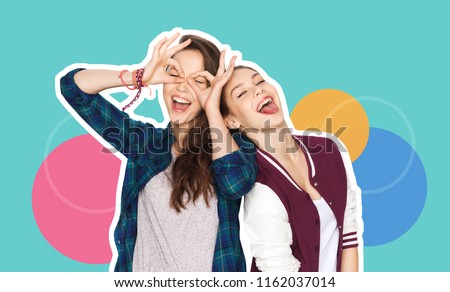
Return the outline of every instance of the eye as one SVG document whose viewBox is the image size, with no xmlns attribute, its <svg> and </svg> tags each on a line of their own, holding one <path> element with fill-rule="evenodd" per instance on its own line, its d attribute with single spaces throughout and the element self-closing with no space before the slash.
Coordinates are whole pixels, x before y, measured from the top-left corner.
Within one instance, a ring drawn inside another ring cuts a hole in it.
<svg viewBox="0 0 450 292">
<path fill-rule="evenodd" d="M 246 91 L 244 91 L 240 93 L 237 97 L 237 98 L 241 98 L 243 96 L 248 92 Z"/>
<path fill-rule="evenodd" d="M 194 80 L 197 82 L 195 83 L 202 84 L 206 84 L 206 79 L 204 78 L 198 78 Z"/>
<path fill-rule="evenodd" d="M 166 70 L 169 75 L 173 77 L 179 77 L 179 75 L 178 71 L 174 68 L 169 68 Z"/>
<path fill-rule="evenodd" d="M 259 81 L 258 81 L 256 85 L 259 85 L 265 82 L 265 80 L 263 79 Z"/>
</svg>

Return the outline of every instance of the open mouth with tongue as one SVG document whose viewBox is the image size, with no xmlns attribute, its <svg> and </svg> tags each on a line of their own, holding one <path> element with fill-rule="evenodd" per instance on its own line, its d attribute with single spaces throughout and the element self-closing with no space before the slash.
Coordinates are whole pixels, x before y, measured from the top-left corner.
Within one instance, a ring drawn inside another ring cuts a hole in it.
<svg viewBox="0 0 450 292">
<path fill-rule="evenodd" d="M 257 110 L 259 113 L 266 114 L 273 114 L 277 112 L 278 112 L 278 107 L 275 103 L 272 97 L 268 96 L 269 97 L 265 97 L 258 105 Z"/>
<path fill-rule="evenodd" d="M 178 112 L 182 112 L 186 111 L 191 104 L 192 103 L 187 100 L 178 96 L 174 96 L 173 98 L 172 96 L 172 107 L 174 111 Z"/>
</svg>

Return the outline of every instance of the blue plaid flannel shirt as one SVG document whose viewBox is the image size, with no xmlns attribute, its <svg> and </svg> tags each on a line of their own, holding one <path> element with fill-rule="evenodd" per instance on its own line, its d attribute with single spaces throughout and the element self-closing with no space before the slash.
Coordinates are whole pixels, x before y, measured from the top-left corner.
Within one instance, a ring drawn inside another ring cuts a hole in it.
<svg viewBox="0 0 450 292">
<path fill-rule="evenodd" d="M 168 167 L 172 159 L 170 148 L 174 139 L 169 126 L 165 128 L 157 128 L 150 124 L 131 119 L 128 114 L 118 109 L 99 94 L 88 94 L 80 90 L 73 80 L 74 73 L 84 69 L 76 69 L 63 76 L 60 81 L 61 93 L 69 104 L 89 126 L 126 157 L 127 161 L 121 197 L 121 210 L 119 220 L 114 233 L 115 242 L 118 253 L 118 257 L 115 267 L 115 271 L 131 271 L 133 256 L 137 233 L 137 216 L 138 196 L 139 192 L 151 178 Z M 218 200 L 218 212 L 219 224 L 213 262 L 212 271 L 246 271 L 245 260 L 239 237 L 239 223 L 238 216 L 241 199 L 253 186 L 257 171 L 254 145 L 242 135 L 234 134 L 233 136 L 240 149 L 216 160 L 211 165 L 214 175 L 214 186 Z"/>
</svg>

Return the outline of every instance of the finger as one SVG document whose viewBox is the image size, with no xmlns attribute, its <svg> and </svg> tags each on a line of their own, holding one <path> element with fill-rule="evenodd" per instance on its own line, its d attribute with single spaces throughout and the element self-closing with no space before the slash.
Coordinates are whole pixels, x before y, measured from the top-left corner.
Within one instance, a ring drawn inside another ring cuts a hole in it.
<svg viewBox="0 0 450 292">
<path fill-rule="evenodd" d="M 184 73 L 182 68 L 180 64 L 174 59 L 170 58 L 167 60 L 167 64 L 172 66 L 176 69 L 179 74 L 180 77 L 184 78 Z"/>
<path fill-rule="evenodd" d="M 192 77 L 187 77 L 189 78 L 186 78 L 188 83 L 193 90 L 197 97 L 198 96 L 201 94 L 201 90 L 200 88 Z"/>
<path fill-rule="evenodd" d="M 232 75 L 234 71 L 235 65 L 236 56 L 233 56 L 228 66 L 227 70 L 223 76 L 222 78 L 224 83 L 228 82 Z"/>
<path fill-rule="evenodd" d="M 222 50 L 220 55 L 219 68 L 218 67 L 217 74 L 215 75 L 219 75 L 219 76 L 223 74 L 224 73 L 225 65 L 224 63 L 226 50 Z"/>
<path fill-rule="evenodd" d="M 160 49 L 163 44 L 167 39 L 167 36 L 163 37 L 154 47 L 154 51 L 159 52 Z"/>
<path fill-rule="evenodd" d="M 167 57 L 171 57 L 172 56 L 176 53 L 182 50 L 188 46 L 191 42 L 191 39 L 188 39 L 182 43 L 175 46 L 170 49 L 165 53 Z"/>
<path fill-rule="evenodd" d="M 235 56 L 233 56 L 232 59 L 231 59 L 227 69 L 228 72 L 230 70 L 233 71 L 235 66 L 235 61 L 237 57 Z"/>
<path fill-rule="evenodd" d="M 210 72 L 206 71 L 201 71 L 197 72 L 190 76 L 190 77 L 194 79 L 200 76 L 206 78 L 210 83 L 214 78 L 214 77 Z"/>
<path fill-rule="evenodd" d="M 184 82 L 184 78 L 180 77 L 176 77 L 172 76 L 168 75 L 170 76 L 165 77 L 163 81 L 163 83 L 168 83 L 175 84 Z"/>
<path fill-rule="evenodd" d="M 161 48 L 160 51 L 162 53 L 166 52 L 168 47 L 179 37 L 180 33 L 178 32 L 175 34 L 164 43 Z"/>
</svg>

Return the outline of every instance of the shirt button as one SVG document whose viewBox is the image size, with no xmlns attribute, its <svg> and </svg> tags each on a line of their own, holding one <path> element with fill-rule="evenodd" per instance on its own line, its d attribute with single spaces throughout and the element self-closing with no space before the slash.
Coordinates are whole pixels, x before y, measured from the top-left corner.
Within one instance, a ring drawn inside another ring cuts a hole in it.
<svg viewBox="0 0 450 292">
<path fill-rule="evenodd" d="M 329 205 L 332 205 L 332 202 L 330 200 Z"/>
<path fill-rule="evenodd" d="M 339 229 L 343 228 L 341 227 L 343 226 L 338 226 Z"/>
<path fill-rule="evenodd" d="M 317 187 L 318 186 L 318 182 L 314 182 L 314 186 Z"/>
<path fill-rule="evenodd" d="M 319 219 L 316 219 L 315 224 L 318 225 L 319 225 L 320 222 Z"/>
<path fill-rule="evenodd" d="M 122 241 L 118 240 L 117 243 L 120 244 L 121 242 Z"/>
</svg>

